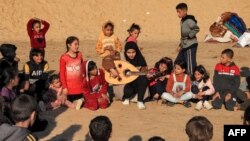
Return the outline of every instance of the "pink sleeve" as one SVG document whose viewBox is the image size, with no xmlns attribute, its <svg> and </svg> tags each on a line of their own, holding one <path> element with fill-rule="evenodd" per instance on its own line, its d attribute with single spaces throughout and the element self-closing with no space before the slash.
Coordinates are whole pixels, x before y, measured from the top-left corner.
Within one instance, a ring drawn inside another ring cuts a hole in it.
<svg viewBox="0 0 250 141">
<path fill-rule="evenodd" d="M 215 93 L 215 90 L 213 85 L 210 79 L 208 79 L 205 85 L 209 87 L 209 89 L 204 92 L 206 96 L 207 95 L 211 95 Z"/>
</svg>

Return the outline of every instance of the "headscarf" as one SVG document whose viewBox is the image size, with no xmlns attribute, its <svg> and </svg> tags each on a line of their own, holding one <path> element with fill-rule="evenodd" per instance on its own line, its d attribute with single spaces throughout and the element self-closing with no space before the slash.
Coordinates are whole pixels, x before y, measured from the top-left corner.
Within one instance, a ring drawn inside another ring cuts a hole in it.
<svg viewBox="0 0 250 141">
<path fill-rule="evenodd" d="M 126 61 L 127 61 L 133 65 L 136 66 L 147 66 L 147 64 L 144 57 L 143 56 L 140 51 L 136 43 L 134 42 L 127 42 L 125 45 L 125 50 L 124 54 Z M 134 59 L 130 59 L 127 55 L 127 51 L 130 49 L 134 49 L 136 53 L 135 57 Z"/>
</svg>

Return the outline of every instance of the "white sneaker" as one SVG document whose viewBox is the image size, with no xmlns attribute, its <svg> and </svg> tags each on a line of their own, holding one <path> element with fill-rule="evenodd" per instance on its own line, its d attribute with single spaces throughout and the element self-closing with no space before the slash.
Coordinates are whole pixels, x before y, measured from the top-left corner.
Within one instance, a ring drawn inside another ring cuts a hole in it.
<svg viewBox="0 0 250 141">
<path fill-rule="evenodd" d="M 124 105 L 129 105 L 130 102 L 129 99 L 125 99 L 122 103 Z"/>
<path fill-rule="evenodd" d="M 204 105 L 205 108 L 209 110 L 213 108 L 211 104 L 207 101 L 205 101 L 203 105 Z"/>
<path fill-rule="evenodd" d="M 143 110 L 146 109 L 146 108 L 143 102 L 137 102 L 137 105 L 139 110 Z"/>
<path fill-rule="evenodd" d="M 195 109 L 199 111 L 200 109 L 201 111 L 203 104 L 202 106 L 203 102 L 201 101 L 199 101 L 196 105 Z"/>
<path fill-rule="evenodd" d="M 80 110 L 83 103 L 83 99 L 78 99 L 76 102 L 76 110 Z"/>
</svg>

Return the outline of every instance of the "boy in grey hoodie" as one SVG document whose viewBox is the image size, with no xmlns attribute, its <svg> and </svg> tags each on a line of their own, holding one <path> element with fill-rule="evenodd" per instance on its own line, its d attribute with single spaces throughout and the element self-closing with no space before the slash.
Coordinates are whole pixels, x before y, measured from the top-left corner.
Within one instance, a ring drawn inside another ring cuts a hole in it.
<svg viewBox="0 0 250 141">
<path fill-rule="evenodd" d="M 0 141 L 37 141 L 38 139 L 34 136 L 32 135 L 28 129 L 28 127 L 32 126 L 35 120 L 36 114 L 37 105 L 36 100 L 32 97 L 28 95 L 24 94 L 22 94 L 16 98 L 12 104 L 11 109 L 11 114 L 12 118 L 15 122 L 15 125 L 12 125 L 4 123 L 0 125 Z"/>
<path fill-rule="evenodd" d="M 196 35 L 199 31 L 199 26 L 198 28 L 197 22 L 194 16 L 190 15 L 187 14 L 188 8 L 187 4 L 183 3 L 179 3 L 176 7 L 178 17 L 181 18 L 180 27 L 181 25 L 181 37 L 179 46 L 177 50 L 179 53 L 175 61 L 177 61 L 181 60 L 186 62 L 187 66 L 187 73 L 191 75 L 192 75 L 193 71 L 196 66 L 196 55 L 198 44 L 197 40 Z"/>
</svg>

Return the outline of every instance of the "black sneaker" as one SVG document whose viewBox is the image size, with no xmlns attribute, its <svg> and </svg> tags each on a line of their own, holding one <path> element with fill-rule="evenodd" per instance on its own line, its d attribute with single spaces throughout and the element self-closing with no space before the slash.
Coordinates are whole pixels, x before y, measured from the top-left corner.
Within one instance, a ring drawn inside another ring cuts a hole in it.
<svg viewBox="0 0 250 141">
<path fill-rule="evenodd" d="M 167 102 L 167 106 L 168 106 L 172 107 L 176 104 L 172 102 Z"/>
<path fill-rule="evenodd" d="M 187 101 L 184 101 L 183 104 L 186 108 L 190 108 L 191 107 L 191 103 Z"/>
</svg>

